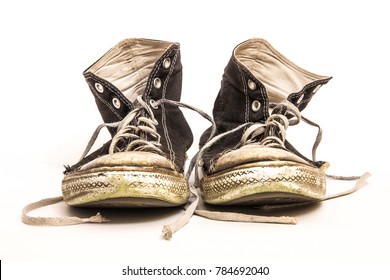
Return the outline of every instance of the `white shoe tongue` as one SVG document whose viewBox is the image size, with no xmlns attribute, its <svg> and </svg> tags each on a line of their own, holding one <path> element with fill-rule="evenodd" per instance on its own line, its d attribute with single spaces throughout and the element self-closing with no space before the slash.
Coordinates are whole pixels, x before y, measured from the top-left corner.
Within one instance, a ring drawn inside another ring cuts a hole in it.
<svg viewBox="0 0 390 280">
<path fill-rule="evenodd" d="M 234 53 L 236 57 L 266 89 L 270 102 L 278 103 L 287 100 L 290 94 L 301 92 L 304 88 L 306 86 L 314 82 L 329 79 L 330 77 L 318 75 L 308 71 L 298 66 L 289 60 L 276 50 L 266 41 L 262 39 L 255 38 L 244 42 L 235 48 Z"/>
<path fill-rule="evenodd" d="M 169 42 L 148 40 L 146 39 L 125 39 L 111 49 L 101 58 L 89 68 L 85 72 L 90 72 L 107 81 L 119 89 L 130 102 L 135 102 L 138 96 L 144 94 L 149 77 L 158 60 L 169 48 L 173 43 Z"/>
</svg>

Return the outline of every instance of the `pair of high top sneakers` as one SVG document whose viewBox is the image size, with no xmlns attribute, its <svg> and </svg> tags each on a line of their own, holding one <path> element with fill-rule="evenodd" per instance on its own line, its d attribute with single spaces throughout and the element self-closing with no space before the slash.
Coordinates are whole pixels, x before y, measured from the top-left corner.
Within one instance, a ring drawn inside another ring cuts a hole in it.
<svg viewBox="0 0 390 280">
<path fill-rule="evenodd" d="M 104 121 L 103 125 L 98 127 L 79 162 L 66 168 L 62 184 L 63 199 L 68 205 L 80 207 L 167 207 L 185 205 L 189 199 L 191 190 L 188 177 L 184 174 L 186 153 L 194 141 L 191 129 L 179 107 L 186 107 L 204 113 L 180 102 L 182 83 L 182 67 L 178 43 L 144 39 L 126 39 L 117 44 L 85 71 L 84 75 Z M 287 128 L 303 120 L 313 125 L 318 126 L 300 115 L 321 86 L 327 83 L 331 78 L 306 71 L 287 59 L 263 39 L 251 39 L 240 44 L 235 48 L 224 72 L 220 89 L 214 104 L 212 126 L 201 135 L 199 150 L 191 164 L 195 169 L 195 186 L 199 189 L 191 192 L 196 195 L 198 190 L 205 204 L 220 205 L 264 205 L 297 204 L 322 200 L 325 196 L 326 184 L 325 171 L 329 163 L 306 158 L 287 141 Z M 111 140 L 95 151 L 89 152 L 99 132 L 102 127 L 107 127 L 111 134 Z M 105 221 L 98 214 L 87 221 Z M 24 221 L 33 224 L 26 214 Z M 313 156 L 319 140 L 314 145 Z"/>
</svg>

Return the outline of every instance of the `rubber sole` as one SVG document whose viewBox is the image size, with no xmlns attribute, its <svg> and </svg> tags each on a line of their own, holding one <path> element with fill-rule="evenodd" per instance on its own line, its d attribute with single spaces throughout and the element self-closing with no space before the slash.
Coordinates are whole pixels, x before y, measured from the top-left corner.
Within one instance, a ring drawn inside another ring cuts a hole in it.
<svg viewBox="0 0 390 280">
<path fill-rule="evenodd" d="M 326 178 L 324 172 L 320 169 L 298 163 L 288 162 L 261 162 L 237 167 L 204 177 L 201 182 L 202 197 L 206 203 L 217 205 L 256 205 L 279 204 L 285 204 L 297 202 L 303 202 L 321 199 L 325 196 L 326 188 Z"/>
<path fill-rule="evenodd" d="M 101 167 L 65 175 L 62 184 L 62 189 L 64 200 L 68 205 L 82 207 L 89 207 L 93 206 L 104 207 L 118 207 L 122 208 L 135 207 L 167 207 L 178 206 L 186 203 L 189 196 L 189 186 L 183 174 L 174 171 L 157 168 L 148 167 L 144 168 L 138 167 L 114 167 Z"/>
</svg>

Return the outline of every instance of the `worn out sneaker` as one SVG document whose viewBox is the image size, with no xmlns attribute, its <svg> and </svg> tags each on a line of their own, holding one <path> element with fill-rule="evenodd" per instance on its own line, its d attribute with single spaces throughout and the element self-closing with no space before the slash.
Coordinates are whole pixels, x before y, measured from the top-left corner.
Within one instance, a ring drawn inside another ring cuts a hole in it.
<svg viewBox="0 0 390 280">
<path fill-rule="evenodd" d="M 185 205 L 191 193 L 188 181 L 191 172 L 184 175 L 186 153 L 193 141 L 193 135 L 180 107 L 193 110 L 213 123 L 212 118 L 202 111 L 190 105 L 180 102 L 182 82 L 182 68 L 178 43 L 144 39 L 127 39 L 120 42 L 83 72 L 104 121 L 94 132 L 80 160 L 72 166 L 66 166 L 62 183 L 62 196 L 45 199 L 29 204 L 23 209 L 22 222 L 32 225 L 70 225 L 82 223 L 97 223 L 109 221 L 99 214 L 88 218 L 72 217 L 35 217 L 27 215 L 32 210 L 62 201 L 71 206 L 80 207 L 167 207 Z M 170 239 L 172 234 L 187 223 L 192 212 L 187 210 L 185 216 L 163 229 L 164 237 Z M 111 134 L 111 140 L 95 151 L 90 152 L 102 128 L 107 128 Z"/>
<path fill-rule="evenodd" d="M 64 200 L 68 205 L 80 207 L 161 207 L 185 205 L 186 210 L 183 216 L 173 223 L 163 227 L 164 238 L 170 239 L 175 232 L 188 223 L 193 214 L 216 220 L 254 222 L 295 223 L 296 218 L 248 215 L 236 209 L 235 205 L 286 205 L 316 202 L 353 192 L 361 186 L 369 175 L 345 177 L 341 179 L 358 180 L 354 188 L 348 191 L 331 196 L 325 196 L 328 163 L 316 160 L 315 153 L 321 138 L 321 128 L 316 124 L 300 115 L 320 87 L 329 81 L 330 77 L 317 75 L 300 68 L 278 52 L 266 40 L 254 39 L 241 43 L 236 47 L 224 73 L 219 94 L 216 98 L 212 118 L 200 110 L 180 102 L 182 74 L 179 45 L 175 43 L 144 39 L 127 39 L 119 43 L 85 71 L 84 75 L 92 92 L 105 123 L 98 126 L 79 161 L 72 166 L 67 166 L 62 183 L 62 196 L 42 200 L 28 205 L 23 209 L 22 218 L 24 223 L 32 225 L 68 225 L 89 222 L 99 223 L 106 221 L 100 214 L 87 218 L 71 217 L 32 217 L 27 214 L 37 208 Z M 313 147 L 312 159 L 308 159 L 296 150 L 287 140 L 287 127 L 299 124 L 302 120 L 318 128 L 319 133 Z M 184 171 L 186 153 L 193 141 L 192 133 L 179 107 L 183 107 L 196 111 L 211 122 L 212 126 L 202 134 L 199 150 L 190 163 L 186 177 Z M 90 151 L 100 131 L 104 126 L 110 131 L 112 139 L 94 152 Z M 224 210 L 220 212 L 210 208 L 208 204 L 221 205 L 233 205 L 234 211 Z M 195 184 L 188 184 L 189 179 L 195 168 Z M 206 204 L 202 203 L 195 187 L 199 187 L 201 196 Z"/>
<path fill-rule="evenodd" d="M 325 172 L 329 163 L 315 160 L 315 149 L 319 142 L 320 135 L 314 146 L 313 152 L 314 158 L 309 159 L 302 155 L 287 141 L 286 135 L 288 126 L 296 125 L 302 120 L 318 127 L 317 125 L 301 116 L 301 112 L 322 85 L 327 83 L 331 77 L 314 74 L 299 67 L 277 51 L 264 39 L 252 39 L 239 44 L 234 50 L 232 56 L 225 69 L 219 93 L 214 103 L 213 116 L 217 127 L 216 134 L 207 142 L 211 132 L 210 128 L 203 134 L 198 169 L 199 185 L 203 199 L 206 203 L 218 205 L 253 205 L 295 203 L 323 199 L 326 192 L 326 177 Z"/>
<path fill-rule="evenodd" d="M 104 121 L 94 132 L 80 160 L 72 166 L 66 166 L 62 183 L 62 196 L 45 199 L 29 204 L 23 209 L 22 222 L 32 225 L 69 225 L 88 222 L 98 223 L 107 221 L 100 213 L 89 218 L 69 217 L 34 217 L 27 215 L 32 210 L 64 200 L 69 206 L 84 207 L 164 207 L 184 205 L 190 196 L 188 180 L 184 175 L 186 153 L 193 141 L 192 132 L 179 107 L 196 108 L 180 103 L 182 80 L 182 68 L 178 43 L 144 39 L 126 39 L 116 45 L 85 71 L 84 75 Z M 109 128 L 112 138 L 93 153 L 89 152 L 103 127 Z"/>
<path fill-rule="evenodd" d="M 145 207 L 177 206 L 186 203 L 189 196 L 188 182 L 183 174 L 186 150 L 192 145 L 192 133 L 180 109 L 172 103 L 179 101 L 181 96 L 182 72 L 179 45 L 175 43 L 143 39 L 128 39 L 119 43 L 85 71 L 84 75 L 105 123 L 112 135 L 112 140 L 90 155 L 86 156 L 90 145 L 78 163 L 66 169 L 62 185 L 63 198 L 66 203 L 73 206 Z M 163 104 L 161 100 L 174 102 Z"/>
</svg>

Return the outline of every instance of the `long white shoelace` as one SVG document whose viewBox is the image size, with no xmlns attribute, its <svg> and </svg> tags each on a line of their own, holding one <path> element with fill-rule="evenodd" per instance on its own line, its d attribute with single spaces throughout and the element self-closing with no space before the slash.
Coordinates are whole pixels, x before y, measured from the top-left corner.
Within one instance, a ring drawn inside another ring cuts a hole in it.
<svg viewBox="0 0 390 280">
<path fill-rule="evenodd" d="M 147 151 L 162 154 L 160 140 L 160 136 L 157 131 L 156 127 L 158 123 L 154 116 L 152 108 L 155 108 L 163 104 L 168 104 L 189 109 L 198 113 L 212 123 L 212 135 L 215 134 L 216 127 L 214 121 L 208 114 L 197 108 L 181 102 L 164 99 L 156 101 L 151 100 L 150 105 L 143 101 L 142 97 L 137 97 L 138 107 L 130 112 L 123 120 L 112 123 L 105 123 L 98 126 L 90 139 L 80 159 L 81 162 L 89 153 L 95 142 L 102 128 L 116 128 L 117 132 L 112 139 L 109 149 L 110 154 L 118 152 L 131 151 Z M 46 198 L 27 205 L 23 208 L 22 215 L 22 222 L 29 225 L 46 226 L 59 226 L 72 225 L 84 223 L 101 223 L 110 221 L 98 213 L 93 216 L 87 218 L 73 217 L 35 217 L 28 215 L 31 211 L 63 201 L 63 195 L 58 197 Z M 145 135 L 147 135 L 148 140 L 147 141 Z"/>
<path fill-rule="evenodd" d="M 190 189 L 193 199 L 187 206 L 182 216 L 172 223 L 163 227 L 163 237 L 168 240 L 172 238 L 172 235 L 186 225 L 194 214 L 200 216 L 214 220 L 225 221 L 266 223 L 297 224 L 296 217 L 282 216 L 268 216 L 240 213 L 239 210 L 232 212 L 224 212 L 199 208 L 200 198 L 197 189 L 200 179 L 203 175 L 203 164 L 202 159 L 206 150 L 223 138 L 228 136 L 237 131 L 245 129 L 239 145 L 255 145 L 285 148 L 286 130 L 289 125 L 295 125 L 302 119 L 307 123 L 318 128 L 318 134 L 312 150 L 312 156 L 314 161 L 317 148 L 321 140 L 322 130 L 317 124 L 301 116 L 299 111 L 293 104 L 286 102 L 273 106 L 278 110 L 284 106 L 294 117 L 289 119 L 283 114 L 272 114 L 264 124 L 258 123 L 246 123 L 236 128 L 216 136 L 216 126 L 212 118 L 206 113 L 192 106 L 180 102 L 163 99 L 148 105 L 139 96 L 137 100 L 140 106 L 128 114 L 122 121 L 103 124 L 97 127 L 80 159 L 83 159 L 87 156 L 103 127 L 117 128 L 117 133 L 113 138 L 108 153 L 137 150 L 142 151 L 149 151 L 161 154 L 160 143 L 160 137 L 156 130 L 157 123 L 150 106 L 155 107 L 165 103 L 193 110 L 201 115 L 212 123 L 212 130 L 208 141 L 191 160 L 186 176 L 188 182 L 195 168 L 195 182 L 190 184 Z M 85 223 L 101 223 L 110 221 L 99 213 L 88 218 L 72 217 L 35 217 L 27 215 L 33 210 L 63 201 L 63 196 L 48 198 L 29 204 L 22 210 L 22 220 L 25 224 L 43 226 L 61 226 Z M 356 181 L 355 185 L 349 190 L 331 195 L 319 200 L 309 202 L 284 205 L 266 205 L 257 208 L 264 211 L 324 201 L 353 193 L 363 186 L 370 174 L 367 172 L 360 176 L 336 176 L 326 175 L 331 179 Z M 151 140 L 145 140 L 140 135 L 144 133 L 151 136 Z M 259 142 L 255 139 L 264 134 L 268 135 Z M 149 117 L 142 116 L 142 112 L 146 112 Z M 137 124 L 133 124 L 133 120 L 137 120 Z M 121 142 L 127 142 L 126 146 Z"/>
<path fill-rule="evenodd" d="M 195 167 L 195 182 L 189 186 L 194 199 L 186 209 L 184 215 L 172 224 L 163 226 L 164 239 L 171 239 L 173 234 L 188 223 L 193 214 L 215 220 L 223 221 L 268 223 L 293 224 L 297 224 L 297 218 L 288 216 L 270 216 L 240 213 L 243 208 L 237 208 L 234 212 L 209 210 L 203 210 L 198 208 L 201 199 L 196 189 L 199 185 L 200 180 L 203 175 L 203 155 L 210 147 L 216 144 L 219 140 L 236 132 L 245 129 L 240 142 L 236 148 L 246 145 L 252 145 L 265 146 L 285 149 L 286 133 L 288 126 L 298 124 L 301 119 L 310 125 L 318 128 L 318 133 L 312 149 L 312 157 L 314 162 L 316 159 L 316 151 L 322 138 L 322 130 L 319 125 L 302 116 L 296 106 L 287 101 L 277 104 L 270 104 L 273 108 L 273 112 L 285 112 L 285 114 L 272 113 L 265 123 L 245 123 L 231 130 L 216 136 L 211 135 L 210 139 L 199 151 L 194 157 L 191 162 L 187 174 L 187 180 Z M 300 206 L 307 204 L 312 204 L 347 195 L 356 191 L 362 187 L 371 173 L 366 172 L 360 176 L 342 176 L 326 175 L 328 179 L 333 179 L 347 181 L 356 181 L 355 185 L 346 191 L 326 196 L 326 197 L 308 202 L 295 203 L 278 205 L 267 205 L 256 207 L 259 212 L 264 214 L 265 211 Z M 292 116 L 290 119 L 285 116 L 287 112 Z"/>
</svg>

